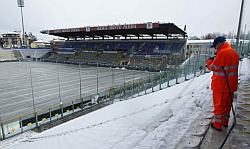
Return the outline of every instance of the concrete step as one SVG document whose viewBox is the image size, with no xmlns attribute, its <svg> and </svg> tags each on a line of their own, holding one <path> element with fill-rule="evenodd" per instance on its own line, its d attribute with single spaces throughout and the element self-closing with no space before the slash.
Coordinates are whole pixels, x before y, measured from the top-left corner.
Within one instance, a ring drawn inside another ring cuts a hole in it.
<svg viewBox="0 0 250 149">
<path fill-rule="evenodd" d="M 247 120 L 237 119 L 237 124 L 246 125 L 246 126 L 250 125 L 250 120 Z"/>
<path fill-rule="evenodd" d="M 236 108 L 236 111 L 250 111 L 250 104 L 238 104 Z"/>
<path fill-rule="evenodd" d="M 247 118 L 248 119 L 250 119 L 250 111 L 248 111 L 248 109 L 244 111 L 237 111 L 237 115 L 238 114 Z"/>
<path fill-rule="evenodd" d="M 237 99 L 237 104 L 248 104 L 249 106 L 250 102 L 250 98 L 243 98 L 238 100 Z"/>
<path fill-rule="evenodd" d="M 236 123 L 235 128 L 237 132 L 249 133 L 250 135 L 250 125 L 248 125 L 240 124 Z"/>
<path fill-rule="evenodd" d="M 236 118 L 239 119 L 244 120 L 248 120 L 246 121 L 250 120 L 250 118 L 246 116 L 242 115 L 238 113 L 236 113 Z"/>
<path fill-rule="evenodd" d="M 235 133 L 235 135 L 233 135 L 230 139 L 231 144 L 230 142 L 230 148 L 233 149 L 249 149 L 250 147 L 250 135 L 243 134 L 239 133 Z"/>
</svg>

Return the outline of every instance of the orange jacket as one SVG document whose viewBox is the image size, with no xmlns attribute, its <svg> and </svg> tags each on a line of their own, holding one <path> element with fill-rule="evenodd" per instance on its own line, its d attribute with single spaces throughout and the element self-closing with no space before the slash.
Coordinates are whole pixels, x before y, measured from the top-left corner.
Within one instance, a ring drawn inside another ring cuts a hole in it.
<svg viewBox="0 0 250 149">
<path fill-rule="evenodd" d="M 222 68 L 223 67 L 226 73 L 228 80 L 231 92 L 237 91 L 238 81 L 238 73 L 239 57 L 238 53 L 228 44 L 230 43 L 225 42 L 219 48 L 218 47 L 217 54 L 214 60 L 208 59 L 206 62 L 207 65 L 209 70 L 213 71 L 212 81 L 211 86 L 212 90 L 214 90 L 222 92 L 229 92 L 226 80 L 225 74 Z"/>
</svg>

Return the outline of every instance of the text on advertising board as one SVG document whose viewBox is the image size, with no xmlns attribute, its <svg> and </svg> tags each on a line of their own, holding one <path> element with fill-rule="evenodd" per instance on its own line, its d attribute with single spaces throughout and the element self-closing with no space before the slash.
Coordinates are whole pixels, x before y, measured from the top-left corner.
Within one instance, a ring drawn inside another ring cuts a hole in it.
<svg viewBox="0 0 250 149">
<path fill-rule="evenodd" d="M 103 26 L 99 26 L 98 25 L 97 30 L 113 30 L 128 29 L 135 29 L 136 28 L 136 24 L 125 24 L 123 25 L 117 25 Z"/>
</svg>

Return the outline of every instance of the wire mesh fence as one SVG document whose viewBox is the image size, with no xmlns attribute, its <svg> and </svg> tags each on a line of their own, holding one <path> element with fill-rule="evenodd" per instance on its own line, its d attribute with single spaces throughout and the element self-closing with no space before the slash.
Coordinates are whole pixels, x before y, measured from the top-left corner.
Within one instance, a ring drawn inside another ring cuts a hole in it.
<svg viewBox="0 0 250 149">
<path fill-rule="evenodd" d="M 144 71 L 140 71 L 135 67 L 129 70 L 124 68 L 98 67 L 98 61 L 96 67 L 90 67 L 82 64 L 74 65 L 55 63 L 42 63 L 30 62 L 8 63 L 4 67 L 0 66 L 2 70 L 5 68 L 13 67 L 14 63 L 16 67 L 1 74 L 1 80 L 4 80 L 5 88 L 7 92 L 2 92 L 4 88 L 2 88 L 1 100 L 0 121 L 0 139 L 4 139 L 10 137 L 62 118 L 68 115 L 93 108 L 100 104 L 109 104 L 115 102 L 129 99 L 155 92 L 182 82 L 202 74 L 204 69 L 203 68 L 206 59 L 214 54 L 207 49 L 206 52 L 200 52 L 188 53 L 186 61 L 181 64 L 171 68 L 167 68 L 158 72 Z M 9 74 L 9 78 L 5 78 L 3 77 Z"/>
</svg>

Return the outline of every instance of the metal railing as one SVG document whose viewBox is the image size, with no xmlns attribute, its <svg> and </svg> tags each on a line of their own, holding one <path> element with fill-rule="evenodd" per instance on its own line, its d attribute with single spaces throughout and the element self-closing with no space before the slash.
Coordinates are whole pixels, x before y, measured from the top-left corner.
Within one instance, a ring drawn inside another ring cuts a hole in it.
<svg viewBox="0 0 250 149">
<path fill-rule="evenodd" d="M 65 94 L 60 93 L 60 87 L 64 89 L 63 83 L 60 84 L 60 80 L 65 74 L 61 73 L 57 66 L 58 91 L 60 102 L 57 103 L 45 108 L 40 105 L 36 101 L 36 94 L 33 94 L 33 109 L 26 113 L 24 111 L 22 114 L 6 118 L 0 115 L 0 139 L 2 140 L 21 133 L 62 118 L 68 115 L 81 111 L 87 110 L 92 107 L 95 107 L 99 104 L 107 103 L 108 104 L 119 101 L 126 100 L 158 91 L 190 79 L 201 75 L 205 61 L 212 53 L 208 49 L 206 53 L 198 52 L 188 54 L 189 59 L 188 59 L 181 65 L 173 68 L 169 68 L 159 72 L 139 71 L 135 69 L 130 71 L 126 70 L 120 70 L 118 71 L 114 68 L 105 69 L 111 71 L 110 74 L 102 75 L 101 69 L 97 65 L 95 78 L 90 82 L 90 86 L 84 85 L 85 81 L 81 69 L 86 68 L 79 64 L 79 73 L 74 73 L 75 78 L 78 78 L 78 85 L 79 89 L 77 95 L 73 94 L 69 100 L 66 100 L 67 98 Z M 32 78 L 32 69 L 31 67 L 30 72 L 31 83 L 36 83 L 38 82 L 33 80 L 37 77 Z M 90 90 L 83 90 L 83 88 L 90 88 L 91 85 L 97 87 Z M 34 85 L 31 84 L 33 93 L 35 89 Z"/>
</svg>

